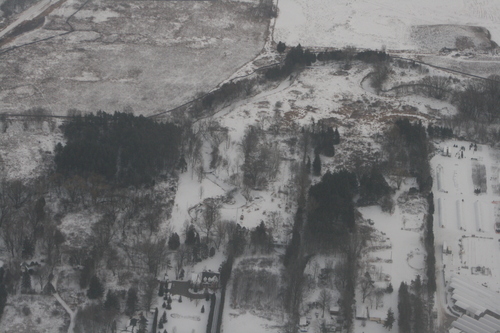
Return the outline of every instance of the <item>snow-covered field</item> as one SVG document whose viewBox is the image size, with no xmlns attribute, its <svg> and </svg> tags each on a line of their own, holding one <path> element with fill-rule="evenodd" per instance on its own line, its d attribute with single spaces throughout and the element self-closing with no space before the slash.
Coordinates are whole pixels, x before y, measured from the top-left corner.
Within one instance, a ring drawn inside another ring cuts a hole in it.
<svg viewBox="0 0 500 333">
<path fill-rule="evenodd" d="M 489 30 L 493 40 L 500 40 L 500 3 L 495 0 L 422 0 L 418 1 L 404 0 L 278 0 L 279 14 L 274 33 L 274 39 L 292 45 L 300 43 L 304 46 L 341 47 L 348 45 L 365 48 L 380 49 L 384 46 L 394 50 L 416 50 L 420 48 L 425 49 L 425 45 L 419 45 L 419 41 L 412 37 L 412 29 L 417 26 L 452 25 L 482 26 Z M 441 38 L 449 38 L 450 31 L 432 36 L 434 40 Z M 464 34 L 457 27 L 454 32 L 459 36 Z"/>
</svg>

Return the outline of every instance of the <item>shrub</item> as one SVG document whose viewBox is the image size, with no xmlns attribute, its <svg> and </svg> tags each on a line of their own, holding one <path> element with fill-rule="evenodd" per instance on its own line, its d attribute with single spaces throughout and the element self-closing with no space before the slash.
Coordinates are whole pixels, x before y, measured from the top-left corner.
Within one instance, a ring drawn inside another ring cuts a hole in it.
<svg viewBox="0 0 500 333">
<path fill-rule="evenodd" d="M 22 312 L 25 316 L 29 316 L 31 313 L 31 311 L 28 305 L 25 305 L 24 307 L 23 305 Z"/>
</svg>

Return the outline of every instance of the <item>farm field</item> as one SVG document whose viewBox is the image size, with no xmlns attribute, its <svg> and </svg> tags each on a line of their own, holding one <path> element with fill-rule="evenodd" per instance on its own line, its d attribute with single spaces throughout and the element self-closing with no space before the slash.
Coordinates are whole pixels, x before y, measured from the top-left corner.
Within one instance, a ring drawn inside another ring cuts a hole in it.
<svg viewBox="0 0 500 333">
<path fill-rule="evenodd" d="M 436 51 L 444 47 L 453 47 L 456 37 L 467 36 L 475 40 L 476 47 L 483 42 L 488 43 L 486 35 L 462 26 L 482 26 L 490 31 L 492 40 L 500 40 L 500 2 L 493 0 L 478 0 L 474 1 L 462 0 L 427 0 L 417 1 L 405 0 L 401 1 L 383 0 L 342 0 L 338 1 L 320 0 L 279 0 L 279 14 L 275 28 L 274 39 L 292 45 L 300 43 L 304 46 L 333 47 L 343 47 L 347 44 L 363 48 L 381 49 L 383 47 L 392 50 Z"/>
<path fill-rule="evenodd" d="M 255 2 L 140 1 L 136 2 L 112 1 L 100 2 L 69 0 L 46 16 L 43 27 L 20 36 L 0 48 L 0 107 L 3 112 L 16 113 L 34 107 L 43 107 L 54 114 L 63 115 L 70 109 L 85 111 L 125 111 L 146 115 L 172 108 L 192 99 L 197 94 L 211 90 L 260 53 L 268 33 L 269 20 L 255 13 Z M 75 31 L 65 35 L 6 52 L 11 47 L 21 45 L 45 38 L 70 32 L 68 22 Z"/>
</svg>

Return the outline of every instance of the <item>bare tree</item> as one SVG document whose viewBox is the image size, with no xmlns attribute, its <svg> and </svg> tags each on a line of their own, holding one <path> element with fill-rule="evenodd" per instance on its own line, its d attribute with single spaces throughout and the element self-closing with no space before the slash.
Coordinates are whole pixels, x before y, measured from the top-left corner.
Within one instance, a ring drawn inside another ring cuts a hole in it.
<svg viewBox="0 0 500 333">
<path fill-rule="evenodd" d="M 362 278 L 360 280 L 360 287 L 362 294 L 362 300 L 364 304 L 366 297 L 370 295 L 373 291 L 374 287 L 374 282 L 371 278 L 370 274 L 367 271 Z"/>
<path fill-rule="evenodd" d="M 320 292 L 319 297 L 317 302 L 319 303 L 321 308 L 322 308 L 322 318 L 324 318 L 324 314 L 326 309 L 329 307 L 332 300 L 332 296 L 330 292 L 328 290 L 324 289 L 323 288 Z"/>
<path fill-rule="evenodd" d="M 403 181 L 408 175 L 408 173 L 406 169 L 401 167 L 394 166 L 393 171 L 392 169 L 392 174 L 390 178 L 395 182 L 398 190 L 400 190 L 401 185 Z"/>
<path fill-rule="evenodd" d="M 15 180 L 8 182 L 4 183 L 2 187 L 5 192 L 6 197 L 10 200 L 10 204 L 14 209 L 18 209 L 30 200 L 32 194 L 32 190 L 20 180 Z"/>
<path fill-rule="evenodd" d="M 145 311 L 149 312 L 154 302 L 156 295 L 156 289 L 158 285 L 158 283 L 157 279 L 153 276 L 148 276 L 150 277 L 146 278 L 144 282 L 142 287 L 143 291 L 142 304 Z"/>
<path fill-rule="evenodd" d="M 313 276 L 316 281 L 316 279 L 320 271 L 321 266 L 319 264 L 315 259 L 313 262 L 312 260 L 312 264 Z"/>
<path fill-rule="evenodd" d="M 6 220 L 7 221 L 11 218 L 12 214 L 12 208 L 9 202 L 9 200 L 7 196 L 4 190 L 0 191 L 0 229 Z"/>
<path fill-rule="evenodd" d="M 382 306 L 383 306 L 383 298 L 385 293 L 384 289 L 378 288 L 374 291 L 375 297 L 376 309 L 377 309 Z"/>
<path fill-rule="evenodd" d="M 88 189 L 91 197 L 92 202 L 94 205 L 103 197 L 105 192 L 109 191 L 109 186 L 107 185 L 104 177 L 100 175 L 96 174 L 92 174 L 88 179 L 88 183 L 89 185 Z"/>
<path fill-rule="evenodd" d="M 351 45 L 347 46 L 343 49 L 345 65 L 344 66 L 345 69 L 350 69 L 351 67 L 352 59 L 353 61 L 355 54 L 356 56 L 357 51 L 356 47 L 355 47 Z"/>
<path fill-rule="evenodd" d="M 272 230 L 275 231 L 279 229 L 282 225 L 284 220 L 279 211 L 275 211 L 273 212 L 269 212 L 267 216 L 268 216 L 267 221 L 267 225 L 269 225 Z"/>
<path fill-rule="evenodd" d="M 376 62 L 373 66 L 373 71 L 371 74 L 371 85 L 375 90 L 378 95 L 382 90 L 384 82 L 388 79 L 390 72 L 391 71 L 388 63 L 384 62 Z"/>
<path fill-rule="evenodd" d="M 422 79 L 423 89 L 424 94 L 429 97 L 434 98 L 441 100 L 445 98 L 449 94 L 450 82 L 449 78 L 442 76 L 427 76 Z"/>
<path fill-rule="evenodd" d="M 73 177 L 68 179 L 63 183 L 63 187 L 66 191 L 66 193 L 73 204 L 79 203 L 80 201 L 84 201 L 86 189 L 86 184 L 85 180 L 81 177 L 77 175 Z"/>
<path fill-rule="evenodd" d="M 212 199 L 207 199 L 209 200 L 205 200 L 204 206 L 203 217 L 197 224 L 201 231 L 205 233 L 206 237 L 206 244 L 208 245 L 210 241 L 212 233 L 212 230 L 217 221 L 219 221 L 220 217 L 220 203 L 219 203 Z"/>
<path fill-rule="evenodd" d="M 176 279 L 179 279 L 180 273 L 184 266 L 184 263 L 189 259 L 188 256 L 188 248 L 187 250 L 184 244 L 180 246 L 175 255 L 175 261 L 176 259 L 175 268 Z"/>
<path fill-rule="evenodd" d="M 138 245 L 136 249 L 140 254 L 141 259 L 147 266 L 150 274 L 156 276 L 165 263 L 165 257 L 167 250 L 167 238 L 159 238 L 161 239 L 154 240 L 150 239 Z"/>
<path fill-rule="evenodd" d="M 149 235 L 150 237 L 154 234 L 153 233 L 158 231 L 159 226 L 161 222 L 161 218 L 162 208 L 157 204 L 153 204 L 152 206 L 147 209 L 147 213 L 145 215 L 143 219 L 144 222 L 147 226 L 149 230 Z"/>
<path fill-rule="evenodd" d="M 116 231 L 114 227 L 115 223 L 115 216 L 108 214 L 104 216 L 92 226 L 92 233 L 90 239 L 93 248 L 96 253 L 100 257 L 111 247 L 111 243 L 114 238 Z"/>
<path fill-rule="evenodd" d="M 43 290 L 47 283 L 50 282 L 50 278 L 52 277 L 55 264 L 51 264 L 47 263 L 46 264 L 42 266 L 35 271 L 35 275 L 38 279 L 39 284 L 40 286 L 40 290 L 44 291 Z"/>
<path fill-rule="evenodd" d="M 214 244 L 216 249 L 218 250 L 223 241 L 226 239 L 227 231 L 227 227 L 228 221 L 218 221 L 215 223 L 214 230 Z"/>
<path fill-rule="evenodd" d="M 12 258 L 18 258 L 22 252 L 23 244 L 25 237 L 29 234 L 29 230 L 26 219 L 20 213 L 14 215 L 3 223 L 1 230 L 2 237 L 7 248 Z"/>
</svg>

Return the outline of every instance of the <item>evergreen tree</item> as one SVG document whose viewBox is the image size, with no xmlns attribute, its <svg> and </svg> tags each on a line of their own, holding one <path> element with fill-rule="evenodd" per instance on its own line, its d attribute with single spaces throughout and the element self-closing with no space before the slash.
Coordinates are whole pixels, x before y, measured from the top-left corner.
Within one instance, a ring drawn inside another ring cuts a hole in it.
<svg viewBox="0 0 500 333">
<path fill-rule="evenodd" d="M 205 311 L 204 305 L 202 305 L 201 312 L 202 313 L 206 312 Z"/>
<path fill-rule="evenodd" d="M 185 244 L 191 246 L 195 245 L 197 240 L 197 236 L 198 234 L 193 224 L 191 224 L 188 229 L 186 236 Z"/>
<path fill-rule="evenodd" d="M 27 237 L 26 236 L 23 242 L 22 253 L 22 257 L 25 259 L 29 259 L 33 257 L 34 252 L 35 248 L 34 246 L 34 242 Z"/>
<path fill-rule="evenodd" d="M 423 302 L 420 296 L 416 295 L 414 296 L 413 297 L 413 304 L 414 322 L 413 320 L 414 326 L 414 333 L 425 333 L 426 331 L 425 326 L 426 328 L 426 317 L 424 311 L 424 307 Z"/>
<path fill-rule="evenodd" d="M 90 299 L 97 299 L 102 297 L 104 293 L 104 288 L 98 277 L 94 275 L 90 280 L 89 287 L 87 293 L 87 297 Z"/>
<path fill-rule="evenodd" d="M 0 319 L 3 314 L 4 309 L 7 301 L 8 295 L 6 288 L 4 283 L 0 283 Z"/>
<path fill-rule="evenodd" d="M 279 53 L 283 53 L 286 49 L 286 44 L 280 41 L 277 46 L 277 50 Z"/>
<path fill-rule="evenodd" d="M 340 135 L 337 127 L 334 132 L 333 143 L 335 145 L 339 144 L 340 142 Z"/>
<path fill-rule="evenodd" d="M 335 135 L 333 129 L 329 126 L 326 132 L 322 134 L 323 138 L 322 147 L 321 147 L 322 152 L 325 156 L 332 157 L 335 155 L 335 150 L 334 146 L 335 142 Z"/>
<path fill-rule="evenodd" d="M 142 314 L 139 319 L 139 325 L 138 333 L 146 333 L 147 331 L 147 327 L 148 321 Z"/>
<path fill-rule="evenodd" d="M 354 232 L 356 227 L 354 209 L 353 196 L 357 188 L 357 180 L 355 174 L 342 170 L 332 174 L 328 172 L 324 174 L 320 182 L 310 187 L 309 192 L 309 197 L 315 204 L 307 213 L 308 223 L 305 225 L 310 233 L 311 241 L 317 243 L 317 245 L 325 249 L 331 249 L 339 245 L 344 240 L 347 233 Z"/>
<path fill-rule="evenodd" d="M 385 321 L 383 327 L 388 329 L 390 331 L 392 328 L 395 321 L 394 314 L 391 308 L 389 308 L 387 314 L 386 320 Z"/>
<path fill-rule="evenodd" d="M 31 291 L 31 277 L 28 271 L 27 270 L 23 272 L 22 277 L 22 292 L 25 293 L 30 293 Z"/>
<path fill-rule="evenodd" d="M 417 296 L 420 297 L 422 290 L 422 283 L 420 275 L 417 275 L 416 279 L 411 281 L 411 285 L 412 289 Z"/>
<path fill-rule="evenodd" d="M 410 296 L 407 284 L 402 281 L 398 293 L 398 305 L 399 317 L 398 322 L 399 328 L 401 333 L 411 333 L 411 324 L 412 312 Z"/>
<path fill-rule="evenodd" d="M 261 221 L 261 222 L 251 233 L 251 242 L 253 246 L 261 251 L 267 252 L 269 250 L 272 243 L 272 237 L 268 232 L 266 227 L 263 221 Z"/>
<path fill-rule="evenodd" d="M 94 261 L 90 258 L 89 258 L 85 260 L 82 271 L 81 272 L 79 283 L 81 288 L 83 289 L 88 287 L 91 278 L 94 272 Z"/>
<path fill-rule="evenodd" d="M 316 176 L 320 176 L 321 174 L 321 160 L 319 154 L 316 154 L 312 166 L 313 170 L 313 174 Z"/>
<path fill-rule="evenodd" d="M 179 301 L 180 304 L 182 301 L 182 295 L 180 295 L 179 298 L 178 302 Z"/>
<path fill-rule="evenodd" d="M 163 297 L 164 296 L 164 292 L 165 286 L 163 282 L 160 282 L 159 290 L 158 295 L 159 297 Z"/>
<path fill-rule="evenodd" d="M 125 313 L 129 316 L 131 316 L 136 312 L 138 303 L 138 298 L 137 291 L 138 290 L 133 287 L 132 287 L 128 290 L 127 294 L 126 307 Z"/>
<path fill-rule="evenodd" d="M 180 245 L 180 238 L 178 234 L 174 232 L 174 233 L 170 235 L 168 242 L 169 249 L 174 250 L 178 249 Z"/>
<path fill-rule="evenodd" d="M 109 181 L 118 181 L 120 185 L 138 185 L 143 183 L 152 184 L 153 177 L 166 169 L 171 170 L 178 164 L 181 129 L 172 124 L 156 122 L 152 119 L 129 114 L 116 112 L 112 115 L 100 111 L 96 115 L 92 114 L 73 119 L 64 126 L 63 131 L 67 142 L 65 146 L 57 144 L 55 152 L 55 162 L 58 172 L 65 174 L 76 174 L 83 176 L 94 173 L 104 176 Z"/>
<path fill-rule="evenodd" d="M 119 312 L 120 310 L 120 304 L 118 296 L 113 292 L 110 290 L 108 290 L 104 304 L 104 308 L 108 310 L 114 310 Z"/>
<path fill-rule="evenodd" d="M 392 283 L 389 283 L 389 284 L 386 289 L 386 293 L 391 294 L 393 292 L 393 288 Z"/>
</svg>

